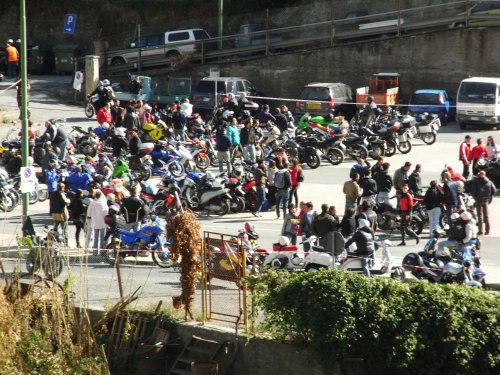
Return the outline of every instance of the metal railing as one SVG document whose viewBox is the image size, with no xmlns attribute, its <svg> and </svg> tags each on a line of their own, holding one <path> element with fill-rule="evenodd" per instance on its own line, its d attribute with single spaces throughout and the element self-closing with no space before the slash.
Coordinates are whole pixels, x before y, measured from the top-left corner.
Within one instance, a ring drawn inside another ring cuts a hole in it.
<svg viewBox="0 0 500 375">
<path fill-rule="evenodd" d="M 259 31 L 246 34 L 238 34 L 189 42 L 141 48 L 142 58 L 140 62 L 142 68 L 162 66 L 170 66 L 173 70 L 184 64 L 199 63 L 203 64 L 210 61 L 234 61 L 256 56 L 282 53 L 294 50 L 305 50 L 329 47 L 341 44 L 365 42 L 383 38 L 398 37 L 418 33 L 445 30 L 463 26 L 468 27 L 482 21 L 496 21 L 500 24 L 500 0 L 479 1 L 475 0 L 466 0 L 393 11 L 348 19 L 340 19 Z M 168 60 L 166 54 L 173 49 L 195 44 L 197 52 L 183 55 L 181 59 L 174 62 Z M 108 72 L 113 73 L 137 68 L 139 63 L 138 59 L 132 59 L 126 64 L 108 67 Z M 483 6 L 490 5 L 498 9 L 498 14 L 485 14 L 480 11 L 473 12 L 479 3 Z M 150 57 L 146 56 L 152 51 L 162 51 Z M 117 50 L 108 53 L 116 56 Z"/>
</svg>

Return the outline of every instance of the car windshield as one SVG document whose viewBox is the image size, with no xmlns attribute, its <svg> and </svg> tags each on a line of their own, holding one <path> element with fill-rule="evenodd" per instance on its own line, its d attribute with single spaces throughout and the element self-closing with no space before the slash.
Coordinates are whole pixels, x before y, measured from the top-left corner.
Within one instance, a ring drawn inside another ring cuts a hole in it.
<svg viewBox="0 0 500 375">
<path fill-rule="evenodd" d="M 300 95 L 300 99 L 307 100 L 330 100 L 330 94 L 328 88 L 322 87 L 305 87 L 302 91 Z"/>
<path fill-rule="evenodd" d="M 497 84 L 493 83 L 483 82 L 463 82 L 460 87 L 458 95 L 458 99 L 463 102 L 475 102 L 487 104 L 494 104 L 497 92 Z"/>
<path fill-rule="evenodd" d="M 207 80 L 208 81 L 201 81 L 199 82 L 195 91 L 199 93 L 214 93 L 214 85 L 215 81 L 211 81 Z M 225 87 L 224 82 L 220 81 L 217 81 L 217 92 L 225 92 Z"/>
<path fill-rule="evenodd" d="M 430 104 L 432 105 L 437 104 L 441 104 L 439 101 L 439 95 L 435 93 L 417 93 L 419 94 L 414 94 L 411 99 L 410 103 L 416 105 L 426 105 Z"/>
</svg>

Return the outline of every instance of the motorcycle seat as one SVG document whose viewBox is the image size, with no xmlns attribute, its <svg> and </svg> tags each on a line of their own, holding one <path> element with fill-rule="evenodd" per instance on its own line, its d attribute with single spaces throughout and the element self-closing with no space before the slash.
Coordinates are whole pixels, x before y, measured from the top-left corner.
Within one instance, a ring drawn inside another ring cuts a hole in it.
<svg viewBox="0 0 500 375">
<path fill-rule="evenodd" d="M 362 139 L 362 137 L 358 136 L 353 136 L 351 137 L 345 138 L 344 140 L 346 144 L 354 144 L 359 143 Z"/>
<path fill-rule="evenodd" d="M 387 134 L 388 132 L 387 128 L 381 128 L 377 130 L 377 134 L 381 136 L 383 136 Z"/>
</svg>

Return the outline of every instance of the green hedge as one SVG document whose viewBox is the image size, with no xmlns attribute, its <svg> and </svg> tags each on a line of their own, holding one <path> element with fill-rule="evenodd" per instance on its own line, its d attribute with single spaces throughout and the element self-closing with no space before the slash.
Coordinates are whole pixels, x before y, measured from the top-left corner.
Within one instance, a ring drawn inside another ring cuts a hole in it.
<svg viewBox="0 0 500 375">
<path fill-rule="evenodd" d="M 500 374 L 500 297 L 477 289 L 451 285 L 438 285 L 421 282 L 397 283 L 387 278 L 367 278 L 361 275 L 337 271 L 324 271 L 312 273 L 279 273 L 271 271 L 249 280 L 249 284 L 257 296 L 257 305 L 264 315 L 263 327 L 277 339 L 286 340 L 309 346 L 326 368 L 346 358 L 363 358 L 369 374 Z"/>
</svg>

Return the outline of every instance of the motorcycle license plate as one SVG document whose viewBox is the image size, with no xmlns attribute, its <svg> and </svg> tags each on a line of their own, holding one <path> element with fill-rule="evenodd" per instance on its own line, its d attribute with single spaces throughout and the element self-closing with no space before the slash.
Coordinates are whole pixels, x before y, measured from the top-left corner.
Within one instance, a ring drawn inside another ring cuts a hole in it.
<svg viewBox="0 0 500 375">
<path fill-rule="evenodd" d="M 321 104 L 319 103 L 308 103 L 307 106 L 308 109 L 319 109 L 321 108 Z"/>
</svg>

